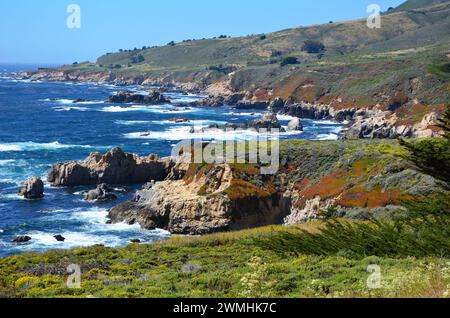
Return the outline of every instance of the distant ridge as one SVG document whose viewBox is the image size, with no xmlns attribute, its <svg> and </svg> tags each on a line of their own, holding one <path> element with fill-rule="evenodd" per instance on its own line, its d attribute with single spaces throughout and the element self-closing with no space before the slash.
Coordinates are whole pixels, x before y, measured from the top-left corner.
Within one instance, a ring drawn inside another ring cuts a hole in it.
<svg viewBox="0 0 450 318">
<path fill-rule="evenodd" d="M 395 12 L 399 12 L 417 9 L 440 4 L 445 3 L 450 1 L 446 0 L 408 0 L 392 10 L 388 11 L 391 13 Z"/>
</svg>

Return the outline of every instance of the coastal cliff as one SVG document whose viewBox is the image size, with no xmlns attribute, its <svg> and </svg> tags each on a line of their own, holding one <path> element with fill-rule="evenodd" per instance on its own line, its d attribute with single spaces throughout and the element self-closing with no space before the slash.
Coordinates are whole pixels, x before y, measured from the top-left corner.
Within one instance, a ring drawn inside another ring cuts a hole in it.
<svg viewBox="0 0 450 318">
<path fill-rule="evenodd" d="M 332 216 L 361 220 L 366 220 L 373 217 L 390 218 L 403 210 L 403 202 L 415 198 L 426 199 L 448 190 L 445 183 L 419 171 L 405 158 L 406 150 L 395 141 L 342 140 L 317 142 L 291 141 L 281 143 L 280 168 L 274 175 L 259 175 L 259 165 L 245 164 L 226 164 L 222 165 L 178 163 L 168 158 L 163 160 L 165 165 L 149 166 L 143 170 L 159 175 L 137 192 L 133 200 L 120 204 L 109 211 L 110 223 L 140 224 L 145 229 L 164 228 L 175 234 L 189 234 L 200 235 L 216 232 L 231 231 L 274 224 L 296 224 Z M 65 180 L 74 180 L 77 170 L 73 170 Z M 118 149 L 112 153 L 121 153 Z"/>
</svg>

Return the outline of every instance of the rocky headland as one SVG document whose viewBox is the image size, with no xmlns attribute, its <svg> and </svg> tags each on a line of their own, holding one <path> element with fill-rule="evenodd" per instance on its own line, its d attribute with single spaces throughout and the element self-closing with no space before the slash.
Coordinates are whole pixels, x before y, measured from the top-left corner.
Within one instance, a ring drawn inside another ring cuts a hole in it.
<svg viewBox="0 0 450 318">
<path fill-rule="evenodd" d="M 446 184 L 418 171 L 403 157 L 405 150 L 395 141 L 342 141 L 317 142 L 281 142 L 280 170 L 274 175 L 260 175 L 258 165 L 248 164 L 190 164 L 170 158 L 159 159 L 154 156 L 144 157 L 128 154 L 116 148 L 104 155 L 93 154 L 85 161 L 55 165 L 49 175 L 49 181 L 59 186 L 93 185 L 106 182 L 112 184 L 145 183 L 132 200 L 118 205 L 109 211 L 110 223 L 140 224 L 145 229 L 167 228 L 171 233 L 198 235 L 216 232 L 238 230 L 273 224 L 295 224 L 331 216 L 363 220 L 373 217 L 389 218 L 403 210 L 402 201 L 411 198 L 426 198 L 446 190 Z M 93 199 L 101 198 L 109 192 L 104 185 L 91 193 Z"/>
<path fill-rule="evenodd" d="M 132 154 L 125 153 L 120 148 L 115 148 L 103 155 L 96 153 L 91 153 L 87 159 L 79 162 L 75 162 L 59 163 L 54 165 L 48 174 L 48 181 L 54 186 L 66 186 L 95 185 L 103 183 L 108 184 L 132 184 L 149 182 L 153 180 L 158 181 L 164 180 L 170 170 L 172 163 L 170 158 L 159 159 L 155 154 L 147 157 L 142 157 Z"/>
</svg>

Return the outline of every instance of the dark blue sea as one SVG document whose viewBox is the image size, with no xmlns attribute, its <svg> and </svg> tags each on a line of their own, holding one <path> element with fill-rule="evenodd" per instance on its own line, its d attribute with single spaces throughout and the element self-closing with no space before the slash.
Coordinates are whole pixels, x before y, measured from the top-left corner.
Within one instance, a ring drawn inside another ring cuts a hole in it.
<svg viewBox="0 0 450 318">
<path fill-rule="evenodd" d="M 96 83 L 44 82 L 34 82 L 17 78 L 16 72 L 35 68 L 37 66 L 0 65 L 0 256 L 29 251 L 42 251 L 50 249 L 62 249 L 100 244 L 113 247 L 125 245 L 132 239 L 150 242 L 167 238 L 170 234 L 162 230 L 148 231 L 124 224 L 106 225 L 107 211 L 111 204 L 94 204 L 83 201 L 82 191 L 87 188 L 53 188 L 46 181 L 46 174 L 53 163 L 84 159 L 91 152 L 107 152 L 110 148 L 118 146 L 129 152 L 145 155 L 155 153 L 161 156 L 170 155 L 172 147 L 180 141 L 188 137 L 191 126 L 201 127 L 217 123 L 243 123 L 261 116 L 263 112 L 253 111 L 238 111 L 231 107 L 211 108 L 175 108 L 170 105 L 147 106 L 137 105 L 118 105 L 103 103 L 110 95 L 122 90 L 143 91 L 142 87 L 133 86 L 125 87 Z M 337 139 L 341 126 L 335 122 L 303 120 L 304 132 L 282 134 L 281 139 Z M 31 176 L 41 176 L 45 182 L 45 199 L 37 201 L 27 201 L 16 195 L 20 184 Z M 200 96 L 169 93 L 171 97 L 182 103 L 197 100 Z M 125 187 L 126 190 L 114 204 L 131 198 L 139 185 Z M 29 235 L 33 240 L 26 244 L 18 245 L 10 242 L 18 235 Z M 191 123 L 175 124 L 168 120 L 177 116 L 190 118 Z M 239 132 L 225 138 L 245 139 L 255 137 Z M 57 242 L 52 236 L 62 234 L 67 240 L 63 243 Z M 280 116 L 283 125 L 287 125 L 291 118 Z M 220 139 L 224 136 L 208 135 L 204 137 Z M 80 103 L 73 103 L 78 99 L 87 100 Z"/>
</svg>

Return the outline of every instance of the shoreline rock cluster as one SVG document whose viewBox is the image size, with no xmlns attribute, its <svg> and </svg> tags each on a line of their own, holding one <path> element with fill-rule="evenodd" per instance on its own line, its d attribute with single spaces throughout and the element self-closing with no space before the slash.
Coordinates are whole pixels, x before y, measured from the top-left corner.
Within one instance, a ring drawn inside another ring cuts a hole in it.
<svg viewBox="0 0 450 318">
<path fill-rule="evenodd" d="M 111 103 L 122 104 L 133 103 L 138 104 L 153 105 L 157 105 L 170 103 L 170 100 L 166 99 L 160 92 L 156 91 L 150 91 L 148 95 L 139 94 L 125 91 L 123 91 L 109 97 L 105 102 Z"/>
<path fill-rule="evenodd" d="M 149 182 L 153 180 L 160 181 L 165 179 L 172 164 L 170 157 L 161 159 L 154 155 L 150 155 L 146 157 L 140 157 L 136 155 L 126 153 L 119 148 L 114 148 L 103 155 L 96 153 L 91 153 L 87 159 L 79 162 L 56 163 L 51 169 L 48 175 L 48 181 L 54 186 L 68 186 L 95 185 L 103 183 L 112 185 L 115 184 L 132 184 Z"/>
<path fill-rule="evenodd" d="M 160 159 L 153 155 L 141 157 L 123 152 L 120 148 L 115 148 L 103 155 L 91 154 L 85 161 L 61 163 L 54 166 L 49 174 L 53 185 L 70 186 L 96 185 L 96 188 L 86 193 L 85 198 L 92 202 L 101 203 L 115 198 L 114 190 L 102 182 L 108 180 L 112 184 L 144 184 L 131 201 L 120 203 L 108 211 L 109 223 L 139 224 L 142 228 L 152 230 L 158 228 L 167 230 L 174 234 L 200 235 L 217 232 L 238 230 L 276 224 L 297 224 L 321 217 L 324 212 L 333 210 L 340 217 L 364 219 L 369 215 L 380 215 L 391 214 L 401 209 L 399 202 L 404 195 L 414 196 L 427 195 L 443 190 L 441 183 L 432 177 L 415 171 L 405 162 L 390 154 L 377 151 L 388 144 L 393 150 L 399 147 L 388 141 L 341 140 L 332 142 L 292 144 L 286 143 L 280 154 L 280 169 L 275 175 L 264 176 L 257 173 L 258 165 L 244 164 L 192 164 L 170 158 Z M 26 243 L 32 238 L 18 237 L 16 243 Z M 63 241 L 64 237 L 54 237 L 59 241 Z M 412 180 L 405 185 L 403 179 Z"/>
</svg>

